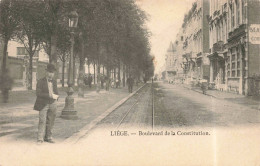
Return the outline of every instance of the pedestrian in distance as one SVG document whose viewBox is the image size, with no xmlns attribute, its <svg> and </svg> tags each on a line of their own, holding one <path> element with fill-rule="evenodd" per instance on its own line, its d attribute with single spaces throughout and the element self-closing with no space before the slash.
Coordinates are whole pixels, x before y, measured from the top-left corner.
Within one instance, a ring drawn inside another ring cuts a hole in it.
<svg viewBox="0 0 260 166">
<path fill-rule="evenodd" d="M 127 77 L 127 81 L 128 89 L 129 93 L 132 93 L 134 82 L 134 80 L 131 76 L 130 74 L 128 78 Z"/>
<path fill-rule="evenodd" d="M 92 84 L 93 79 L 90 73 L 88 77 L 88 83 L 90 89 Z"/>
<path fill-rule="evenodd" d="M 48 64 L 46 70 L 46 75 L 43 79 L 38 80 L 36 88 L 36 97 L 37 95 L 36 101 L 33 109 L 39 111 L 39 119 L 38 130 L 37 141 L 39 144 L 44 142 L 43 141 L 51 143 L 55 143 L 52 138 L 52 131 L 54 124 L 54 120 L 55 122 L 57 108 L 56 103 L 59 97 L 58 94 L 57 86 L 57 82 L 53 79 L 54 77 L 54 73 L 56 70 L 54 65 L 52 64 Z"/>
<path fill-rule="evenodd" d="M 207 84 L 207 80 L 202 79 L 200 82 L 201 84 L 202 93 L 205 94 L 206 94 L 207 88 L 208 88 Z"/>
<path fill-rule="evenodd" d="M 9 92 L 12 88 L 13 83 L 13 79 L 11 77 L 9 73 L 9 70 L 7 69 L 3 71 L 0 77 L 0 85 L 3 98 L 3 102 L 6 103 L 8 102 L 9 96 Z"/>
<path fill-rule="evenodd" d="M 100 78 L 101 84 L 101 89 L 104 89 L 104 85 L 105 79 L 104 75 L 101 74 Z"/>
<path fill-rule="evenodd" d="M 136 81 L 136 86 L 138 86 L 139 82 L 138 78 Z"/>
<path fill-rule="evenodd" d="M 106 91 L 109 91 L 110 83 L 111 81 L 109 77 L 107 76 L 105 77 Z"/>
<path fill-rule="evenodd" d="M 85 85 L 89 85 L 88 80 L 88 76 L 86 75 L 84 75 L 84 83 Z"/>
<path fill-rule="evenodd" d="M 111 82 L 111 88 L 115 88 L 115 81 L 113 79 Z"/>
<path fill-rule="evenodd" d="M 120 84 L 120 80 L 117 78 L 116 79 L 116 88 L 119 88 Z"/>
</svg>

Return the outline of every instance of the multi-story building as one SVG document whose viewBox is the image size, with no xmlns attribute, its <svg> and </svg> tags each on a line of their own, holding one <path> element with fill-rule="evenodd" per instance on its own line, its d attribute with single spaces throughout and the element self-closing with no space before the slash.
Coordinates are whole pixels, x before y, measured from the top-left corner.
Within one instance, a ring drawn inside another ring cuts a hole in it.
<svg viewBox="0 0 260 166">
<path fill-rule="evenodd" d="M 15 86 L 22 87 L 26 88 L 28 86 L 29 68 L 29 56 L 27 51 L 23 44 L 11 40 L 8 44 L 8 48 L 7 51 L 8 55 L 7 62 L 7 67 L 10 71 L 10 75 L 14 78 L 15 82 Z M 48 62 L 48 55 L 42 50 L 37 50 L 33 58 L 32 79 L 32 85 L 33 89 L 35 89 L 37 80 L 38 79 L 44 76 L 44 74 L 45 68 Z"/>
<path fill-rule="evenodd" d="M 210 3 L 209 24 L 209 29 L 210 39 L 209 41 L 210 53 L 208 56 L 210 60 L 210 78 L 209 82 L 211 85 L 211 87 L 215 87 L 218 89 L 222 90 L 226 89 L 225 82 L 226 84 L 226 75 L 225 58 L 227 57 L 228 47 L 227 49 L 228 35 L 228 9 L 227 0 L 211 0 Z"/>
<path fill-rule="evenodd" d="M 174 80 L 177 73 L 177 70 L 176 66 L 177 62 L 176 55 L 176 49 L 173 43 L 171 41 L 170 44 L 166 54 L 165 62 L 166 76 L 166 80 L 169 82 L 173 82 L 173 80 Z"/>
<path fill-rule="evenodd" d="M 201 79 L 209 79 L 209 61 L 207 57 L 209 50 L 209 25 L 207 19 L 209 12 L 209 0 L 197 0 L 193 5 L 189 12 L 185 15 L 182 27 L 176 37 L 176 43 L 178 44 L 177 48 L 178 55 L 182 60 L 181 65 L 183 74 L 185 74 L 184 78 L 186 83 L 191 84 L 189 83 L 195 84 Z"/>
<path fill-rule="evenodd" d="M 183 29 L 180 29 L 177 35 L 176 36 L 175 44 L 176 46 L 177 63 L 177 78 L 183 83 L 184 79 L 185 80 L 188 69 L 188 65 L 186 64 L 188 64 L 185 58 L 182 57 L 183 53 L 183 43 L 184 39 L 183 34 Z"/>
<path fill-rule="evenodd" d="M 210 47 L 211 53 L 209 56 L 211 64 L 210 68 L 211 72 L 210 82 L 214 83 L 217 89 L 221 89 L 247 95 L 259 94 L 259 85 L 260 79 L 259 75 L 260 71 L 260 46 L 259 48 L 260 40 L 260 1 L 258 0 L 211 0 L 210 5 L 210 15 L 209 19 L 210 29 Z"/>
<path fill-rule="evenodd" d="M 29 71 L 29 56 L 24 45 L 15 41 L 11 40 L 8 44 L 7 53 L 8 57 L 6 63 L 8 69 L 9 69 L 11 77 L 14 79 L 15 85 L 16 88 L 27 89 L 29 82 L 29 76 L 30 78 Z M 39 49 L 35 54 L 33 58 L 32 69 L 32 89 L 36 89 L 37 80 L 45 76 L 45 68 L 49 62 L 49 58 L 43 49 Z M 58 72 L 57 80 L 58 86 L 62 86 L 63 69 L 64 65 L 64 85 L 67 86 L 68 70 L 68 59 L 64 64 L 58 57 Z M 88 63 L 83 66 L 86 74 L 92 74 L 94 84 L 97 79 L 97 68 L 95 64 L 88 64 Z M 79 72 L 79 60 L 77 57 L 75 60 L 74 74 L 74 82 L 77 86 L 77 80 Z M 0 42 L 0 54 L 1 66 L 2 64 L 2 55 L 3 51 L 2 46 L 4 45 Z M 105 66 L 101 66 L 101 73 L 105 75 L 106 71 Z M 116 72 L 111 74 L 112 78 L 115 79 L 118 68 Z M 123 70 L 120 70 L 120 78 L 123 78 Z"/>
</svg>

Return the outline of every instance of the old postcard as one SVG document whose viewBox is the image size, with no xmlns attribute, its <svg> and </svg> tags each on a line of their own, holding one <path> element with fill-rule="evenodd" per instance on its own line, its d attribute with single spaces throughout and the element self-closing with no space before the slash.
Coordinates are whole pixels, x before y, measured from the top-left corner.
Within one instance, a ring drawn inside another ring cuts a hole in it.
<svg viewBox="0 0 260 166">
<path fill-rule="evenodd" d="M 131 166 L 260 166 L 260 22 L 260 0 L 0 0 L 0 166 Z"/>
</svg>

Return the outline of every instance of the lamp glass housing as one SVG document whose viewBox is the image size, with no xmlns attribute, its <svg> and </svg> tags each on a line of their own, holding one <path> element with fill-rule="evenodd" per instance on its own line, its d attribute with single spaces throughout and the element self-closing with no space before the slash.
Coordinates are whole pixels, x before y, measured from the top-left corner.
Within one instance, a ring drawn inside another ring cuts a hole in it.
<svg viewBox="0 0 260 166">
<path fill-rule="evenodd" d="M 78 20 L 78 15 L 76 11 L 72 11 L 69 16 L 69 27 L 72 28 L 77 28 Z"/>
</svg>

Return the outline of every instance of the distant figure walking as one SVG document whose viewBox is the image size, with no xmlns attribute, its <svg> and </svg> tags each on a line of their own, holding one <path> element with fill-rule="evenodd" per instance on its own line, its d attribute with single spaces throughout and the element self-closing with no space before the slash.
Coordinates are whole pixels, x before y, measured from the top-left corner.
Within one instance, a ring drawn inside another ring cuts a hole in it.
<svg viewBox="0 0 260 166">
<path fill-rule="evenodd" d="M 105 79 L 104 75 L 101 75 L 100 77 L 101 85 L 101 89 L 104 89 L 104 85 Z"/>
<path fill-rule="evenodd" d="M 12 88 L 13 83 L 13 79 L 11 77 L 9 73 L 9 71 L 7 68 L 4 73 L 3 71 L 0 77 L 0 85 L 3 97 L 3 102 L 6 103 L 8 102 L 9 96 L 9 90 L 13 89 Z"/>
<path fill-rule="evenodd" d="M 207 85 L 207 80 L 203 80 L 205 79 L 201 80 L 201 85 L 202 93 L 205 94 L 206 94 L 207 88 L 208 88 Z"/>
<path fill-rule="evenodd" d="M 92 74 L 89 74 L 88 79 L 89 88 L 91 88 L 92 83 L 93 79 L 91 75 Z"/>
<path fill-rule="evenodd" d="M 132 75 L 130 75 L 127 80 L 128 89 L 129 93 L 132 93 L 134 83 L 134 79 L 130 76 Z"/>
<path fill-rule="evenodd" d="M 116 82 L 116 88 L 119 88 L 120 84 L 120 81 L 117 77 Z"/>
<path fill-rule="evenodd" d="M 109 91 L 110 83 L 110 79 L 107 75 L 105 78 L 106 91 Z"/>
</svg>

